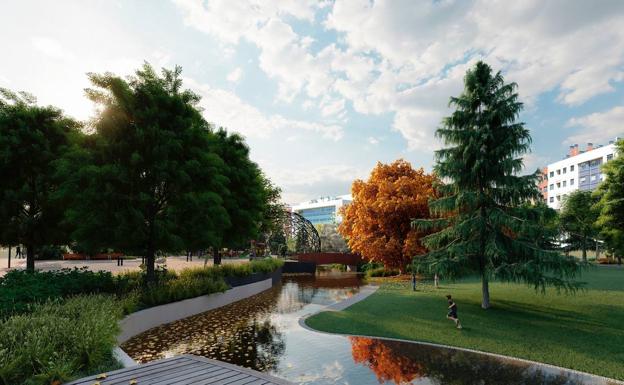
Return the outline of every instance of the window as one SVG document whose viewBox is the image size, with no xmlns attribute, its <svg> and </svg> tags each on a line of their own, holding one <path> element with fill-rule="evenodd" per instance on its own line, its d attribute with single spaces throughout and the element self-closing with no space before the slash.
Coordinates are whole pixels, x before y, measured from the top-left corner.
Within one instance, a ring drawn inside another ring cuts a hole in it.
<svg viewBox="0 0 624 385">
<path fill-rule="evenodd" d="M 552 170 L 550 173 L 550 177 L 554 177 L 554 173 Z"/>
<path fill-rule="evenodd" d="M 574 178 L 570 179 L 570 186 L 574 185 L 574 179 L 572 179 Z"/>
<path fill-rule="evenodd" d="M 557 171 L 557 175 L 560 175 L 561 174 L 561 170 L 559 168 Z"/>
<path fill-rule="evenodd" d="M 561 200 L 561 196 L 559 195 L 557 195 L 556 199 L 557 197 L 557 201 L 560 201 Z"/>
<path fill-rule="evenodd" d="M 576 166 L 572 165 L 570 167 L 570 172 L 573 172 L 575 167 Z"/>
<path fill-rule="evenodd" d="M 550 201 L 551 203 L 554 202 L 554 197 L 550 197 Z"/>
<path fill-rule="evenodd" d="M 561 183 L 559 182 L 557 182 L 557 188 L 560 188 L 561 187 Z"/>
<path fill-rule="evenodd" d="M 590 179 L 591 181 L 595 181 L 597 177 L 597 175 L 591 175 Z"/>
<path fill-rule="evenodd" d="M 563 187 L 566 187 L 566 183 L 568 182 L 564 181 L 561 183 L 563 183 Z"/>
<path fill-rule="evenodd" d="M 613 154 L 608 154 L 606 158 L 607 160 L 607 162 L 613 159 Z"/>
<path fill-rule="evenodd" d="M 580 180 L 581 185 L 583 183 L 585 183 L 587 178 L 585 177 L 581 177 Z"/>
<path fill-rule="evenodd" d="M 553 190 L 554 188 L 554 184 L 550 184 L 550 190 Z"/>
<path fill-rule="evenodd" d="M 565 166 L 563 169 L 563 174 L 566 174 L 567 169 Z"/>
</svg>

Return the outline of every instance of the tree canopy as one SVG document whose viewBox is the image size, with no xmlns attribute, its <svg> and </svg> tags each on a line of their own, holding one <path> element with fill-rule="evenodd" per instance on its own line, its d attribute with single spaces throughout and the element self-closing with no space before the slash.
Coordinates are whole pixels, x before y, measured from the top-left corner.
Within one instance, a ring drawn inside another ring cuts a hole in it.
<svg viewBox="0 0 624 385">
<path fill-rule="evenodd" d="M 421 231 L 437 231 L 423 238 L 423 243 L 429 250 L 426 256 L 418 259 L 426 268 L 447 278 L 454 278 L 478 273 L 482 281 L 482 308 L 489 308 L 489 281 L 493 279 L 525 282 L 543 290 L 547 284 L 566 289 L 575 289 L 578 285 L 571 280 L 579 270 L 577 262 L 552 250 L 544 250 L 534 240 L 541 231 L 539 223 L 526 214 L 527 205 L 540 199 L 536 186 L 537 173 L 521 176 L 523 165 L 522 155 L 529 151 L 531 140 L 529 132 L 517 118 L 523 106 L 518 99 L 516 83 L 505 83 L 501 72 L 494 73 L 488 64 L 479 62 L 465 73 L 463 93 L 457 97 L 451 97 L 450 104 L 456 110 L 444 119 L 436 134 L 448 146 L 435 152 L 434 173 L 446 183 L 437 186 L 443 197 L 431 201 L 429 206 L 434 219 L 414 220 L 414 226 Z"/>
<path fill-rule="evenodd" d="M 54 107 L 37 105 L 35 97 L 25 93 L 16 93 L 0 87 L 0 175 L 0 244 L 12 245 L 21 244 L 26 245 L 27 255 L 27 269 L 33 271 L 35 266 L 35 254 L 43 245 L 64 244 L 68 239 L 68 230 L 62 223 L 65 206 L 63 200 L 57 197 L 60 181 L 58 174 L 58 161 L 64 153 L 70 151 L 73 144 L 80 136 L 79 123 L 65 116 L 62 111 Z"/>
<path fill-rule="evenodd" d="M 429 216 L 427 201 L 435 196 L 434 183 L 437 177 L 425 173 L 422 169 L 414 170 L 410 164 L 402 159 L 389 164 L 378 163 L 367 181 L 359 180 L 354 181 L 352 188 L 353 201 L 342 210 L 343 221 L 339 227 L 339 231 L 347 240 L 350 250 L 361 254 L 363 258 L 369 261 L 382 263 L 387 267 L 404 269 L 410 262 L 414 255 L 422 254 L 426 251 L 420 240 L 424 232 L 410 227 L 410 219 L 415 218 L 425 218 Z"/>
<path fill-rule="evenodd" d="M 594 206 L 597 201 L 597 197 L 593 196 L 591 191 L 584 191 L 578 190 L 573 192 L 564 199 L 560 214 L 560 220 L 561 228 L 566 236 L 564 242 L 567 250 L 582 250 L 582 257 L 585 262 L 587 259 L 587 249 L 595 246 L 596 243 L 595 238 L 598 234 L 598 230 L 596 223 L 598 216 L 598 211 Z"/>
<path fill-rule="evenodd" d="M 219 144 L 197 107 L 200 98 L 190 90 L 182 90 L 181 69 L 164 70 L 158 75 L 150 65 L 146 64 L 127 80 L 108 73 L 88 75 L 94 87 L 87 90 L 87 96 L 102 108 L 94 122 L 95 133 L 83 142 L 83 151 L 74 153 L 66 162 L 65 169 L 69 174 L 65 193 L 75 197 L 67 218 L 77 227 L 73 234 L 76 240 L 94 250 L 98 248 L 112 248 L 145 256 L 148 279 L 153 279 L 156 251 L 179 251 L 189 247 L 206 247 L 219 244 L 224 236 L 223 232 L 231 223 L 222 198 L 228 194 L 224 160 L 214 151 Z"/>
<path fill-rule="evenodd" d="M 596 223 L 600 231 L 601 238 L 605 240 L 608 250 L 617 256 L 621 259 L 624 254 L 624 140 L 619 140 L 616 145 L 618 156 L 614 159 L 604 165 L 602 170 L 606 177 L 594 194 L 598 200 L 596 208 L 599 213 Z"/>
</svg>

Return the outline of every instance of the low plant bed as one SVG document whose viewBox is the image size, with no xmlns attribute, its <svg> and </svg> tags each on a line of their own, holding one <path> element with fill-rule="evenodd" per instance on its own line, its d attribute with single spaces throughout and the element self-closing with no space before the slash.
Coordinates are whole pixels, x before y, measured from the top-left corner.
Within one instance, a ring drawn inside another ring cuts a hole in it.
<svg viewBox="0 0 624 385">
<path fill-rule="evenodd" d="M 58 384 L 79 377 L 120 368 L 119 363 L 112 357 L 112 350 L 116 343 L 116 336 L 119 332 L 118 321 L 122 315 L 119 305 L 112 295 L 89 295 L 70 298 L 64 301 L 50 301 L 44 304 L 34 305 L 29 313 L 14 315 L 0 322 L 0 384 L 5 385 L 27 384 L 31 385 Z"/>
</svg>

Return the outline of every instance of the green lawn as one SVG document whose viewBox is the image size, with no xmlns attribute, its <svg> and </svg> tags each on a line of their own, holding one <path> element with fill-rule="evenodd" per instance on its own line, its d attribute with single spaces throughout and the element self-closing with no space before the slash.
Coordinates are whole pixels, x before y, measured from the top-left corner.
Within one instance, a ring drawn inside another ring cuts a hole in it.
<svg viewBox="0 0 624 385">
<path fill-rule="evenodd" d="M 414 293 L 409 282 L 383 284 L 375 294 L 341 312 L 324 312 L 307 319 L 306 324 L 318 330 L 348 334 L 381 336 L 438 343 L 481 350 L 543 362 L 609 377 L 624 380 L 624 268 L 598 267 L 584 273 L 581 280 L 587 283 L 586 290 L 573 295 L 557 294 L 556 290 L 550 288 L 544 296 L 523 285 L 495 283 L 490 286 L 492 309 L 486 310 L 480 309 L 480 283 L 474 279 L 451 283 L 443 282 L 438 290 L 427 286 Z M 452 294 L 458 306 L 458 315 L 465 329 L 457 331 L 451 321 L 445 320 L 447 304 L 444 296 L 448 293 Z"/>
</svg>

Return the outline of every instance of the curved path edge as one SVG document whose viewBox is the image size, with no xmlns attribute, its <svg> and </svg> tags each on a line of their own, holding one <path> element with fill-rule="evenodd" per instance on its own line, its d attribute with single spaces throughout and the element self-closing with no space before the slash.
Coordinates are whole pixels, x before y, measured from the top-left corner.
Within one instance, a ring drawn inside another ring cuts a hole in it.
<svg viewBox="0 0 624 385">
<path fill-rule="evenodd" d="M 359 293 L 347 299 L 327 306 L 315 312 L 301 316 L 298 322 L 301 327 L 313 332 L 331 335 L 336 335 L 350 337 L 357 337 L 377 339 L 415 344 L 441 348 L 458 350 L 466 352 L 480 354 L 496 358 L 520 362 L 537 366 L 552 371 L 563 371 L 577 375 L 601 380 L 607 384 L 611 385 L 619 384 L 624 385 L 624 381 L 619 380 L 577 370 L 531 360 L 484 351 L 473 349 L 421 341 L 379 336 L 338 333 L 324 331 L 313 328 L 306 324 L 306 320 L 310 317 L 323 312 L 340 311 L 344 310 L 354 304 L 363 300 L 375 292 L 380 286 L 367 285 L 362 288 Z"/>
<path fill-rule="evenodd" d="M 153 328 L 230 304 L 271 289 L 275 281 L 274 276 L 264 280 L 231 288 L 222 293 L 213 293 L 153 307 L 141 310 L 130 314 L 119 321 L 121 332 L 117 337 L 117 345 L 113 350 L 113 355 L 125 368 L 138 365 L 120 346 L 124 342 L 135 336 Z"/>
</svg>

